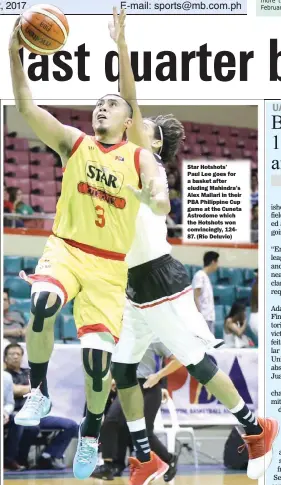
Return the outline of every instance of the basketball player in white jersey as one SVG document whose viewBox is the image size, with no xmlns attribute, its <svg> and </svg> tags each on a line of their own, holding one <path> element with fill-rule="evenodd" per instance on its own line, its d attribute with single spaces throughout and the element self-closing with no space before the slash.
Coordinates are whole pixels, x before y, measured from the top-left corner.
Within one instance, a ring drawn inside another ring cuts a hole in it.
<svg viewBox="0 0 281 485">
<path fill-rule="evenodd" d="M 183 265 L 170 256 L 171 248 L 166 239 L 165 218 L 153 215 L 149 208 L 141 205 L 137 221 L 136 238 L 127 258 L 129 269 L 127 294 L 128 298 L 123 320 L 123 327 L 120 338 L 113 355 L 113 373 L 119 393 L 120 399 L 136 451 L 136 458 L 131 458 L 131 470 L 130 485 L 146 485 L 153 479 L 165 474 L 164 469 L 153 469 L 153 456 L 150 452 L 145 425 L 142 394 L 136 379 L 136 368 L 155 334 L 164 343 L 182 364 L 186 366 L 189 373 L 203 385 L 234 415 L 244 428 L 245 432 L 243 438 L 249 452 L 248 477 L 254 479 L 261 477 L 270 464 L 272 456 L 272 444 L 278 432 L 278 421 L 268 418 L 255 418 L 237 391 L 229 377 L 220 370 L 205 352 L 209 349 L 221 345 L 223 341 L 217 341 L 210 331 L 207 324 L 195 305 L 192 289 Z M 165 162 L 175 156 L 184 132 L 181 124 L 171 115 L 158 117 L 148 120 L 143 120 L 136 99 L 135 84 L 125 39 L 124 28 L 125 14 L 122 10 L 119 18 L 115 8 L 112 22 L 109 27 L 111 36 L 117 44 L 119 53 L 121 95 L 131 103 L 134 111 L 133 124 L 128 133 L 129 140 L 153 152 L 158 159 Z M 141 201 L 145 201 L 146 193 L 145 189 L 134 193 Z M 166 177 L 163 168 L 161 176 Z"/>
</svg>

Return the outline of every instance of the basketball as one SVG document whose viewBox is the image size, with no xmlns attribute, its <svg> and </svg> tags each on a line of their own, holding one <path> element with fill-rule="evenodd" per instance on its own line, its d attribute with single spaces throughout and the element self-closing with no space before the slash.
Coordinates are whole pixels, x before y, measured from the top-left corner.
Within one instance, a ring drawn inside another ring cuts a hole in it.
<svg viewBox="0 0 281 485">
<path fill-rule="evenodd" d="M 22 14 L 19 32 L 21 44 L 32 53 L 43 55 L 49 55 L 59 51 L 65 44 L 67 40 L 69 31 L 68 21 L 63 13 L 57 8 L 51 5 L 45 4 L 42 4 L 33 6 Z"/>
</svg>

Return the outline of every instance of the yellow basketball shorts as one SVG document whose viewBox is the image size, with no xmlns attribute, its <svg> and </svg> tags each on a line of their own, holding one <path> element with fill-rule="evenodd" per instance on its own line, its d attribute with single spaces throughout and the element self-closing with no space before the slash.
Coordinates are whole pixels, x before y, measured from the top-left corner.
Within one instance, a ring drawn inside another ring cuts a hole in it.
<svg viewBox="0 0 281 485">
<path fill-rule="evenodd" d="M 125 300 L 125 291 L 127 283 L 127 264 L 121 260 L 109 259 L 85 252 L 69 244 L 64 240 L 52 235 L 47 242 L 43 254 L 36 267 L 35 274 L 28 277 L 31 284 L 37 281 L 53 283 L 61 289 L 64 295 L 64 304 L 74 298 L 74 316 L 79 338 L 94 332 L 105 333 L 110 340 L 118 341 L 121 329 Z"/>
</svg>

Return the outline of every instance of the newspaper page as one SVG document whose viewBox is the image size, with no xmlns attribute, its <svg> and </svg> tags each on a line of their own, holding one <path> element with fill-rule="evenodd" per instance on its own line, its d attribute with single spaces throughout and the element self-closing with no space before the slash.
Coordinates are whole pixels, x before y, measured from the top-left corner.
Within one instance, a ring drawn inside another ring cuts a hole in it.
<svg viewBox="0 0 281 485">
<path fill-rule="evenodd" d="M 95 477 L 133 485 L 149 484 L 154 478 L 181 485 L 194 478 L 217 483 L 245 485 L 254 480 L 273 485 L 281 480 L 281 442 L 278 436 L 281 406 L 280 362 L 281 288 L 281 211 L 280 190 L 281 104 L 279 98 L 281 74 L 280 0 L 170 1 L 68 2 L 56 0 L 55 5 L 1 0 L 0 4 L 1 62 L 0 100 L 1 104 L 2 232 L 3 356 L 3 419 L 4 479 L 28 478 L 27 469 L 60 471 L 60 479 Z M 39 431 L 61 430 L 70 425 L 74 433 L 57 452 L 55 439 L 35 456 L 29 451 Z M 119 398 L 118 433 L 110 421 Z M 128 441 L 133 443 L 133 459 L 125 460 Z M 9 403 L 8 388 L 13 380 L 14 390 Z M 162 405 L 160 384 L 167 389 Z M 129 438 L 117 442 L 117 435 Z M 31 480 L 39 480 L 39 472 Z"/>
</svg>

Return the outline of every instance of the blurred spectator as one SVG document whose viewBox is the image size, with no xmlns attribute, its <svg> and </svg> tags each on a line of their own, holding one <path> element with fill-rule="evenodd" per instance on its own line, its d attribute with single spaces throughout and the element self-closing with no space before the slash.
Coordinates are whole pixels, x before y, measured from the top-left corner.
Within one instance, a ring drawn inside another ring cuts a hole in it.
<svg viewBox="0 0 281 485">
<path fill-rule="evenodd" d="M 171 210 L 169 214 L 169 218 L 167 218 L 167 223 L 170 225 L 177 225 L 182 223 L 182 203 L 179 189 L 178 188 L 180 185 L 180 179 L 177 171 L 172 171 L 167 174 L 168 185 L 169 189 L 169 195 L 171 207 Z M 182 233 L 182 229 L 176 229 L 168 228 L 168 237 L 181 237 Z"/>
<path fill-rule="evenodd" d="M 5 185 L 4 187 L 4 212 L 7 213 L 13 213 L 14 211 L 14 205 L 9 199 L 9 194 L 7 189 Z M 12 225 L 12 220 L 6 217 L 4 217 L 4 227 L 11 227 Z"/>
<path fill-rule="evenodd" d="M 163 377 L 170 374 L 182 366 L 171 353 L 159 340 L 155 340 L 149 347 L 143 357 L 137 369 L 137 377 L 143 393 L 144 401 L 144 411 L 149 441 L 151 449 L 163 460 L 170 465 L 170 466 L 164 477 L 166 482 L 172 480 L 176 473 L 177 456 L 168 452 L 166 448 L 153 432 L 155 417 L 160 407 L 163 396 L 160 381 Z M 122 472 L 125 467 L 125 459 L 127 446 L 131 446 L 131 440 L 125 417 L 122 410 L 118 395 L 113 402 L 106 416 L 101 429 L 101 447 L 104 464 L 96 469 L 92 475 L 93 477 L 107 480 L 111 480 L 116 476 L 121 476 Z M 171 358 L 171 361 L 162 369 L 163 358 Z M 168 392 L 164 390 L 166 400 L 169 397 Z"/>
<path fill-rule="evenodd" d="M 3 317 L 4 329 L 3 336 L 8 339 L 10 343 L 25 342 L 26 325 L 25 320 L 21 312 L 14 310 L 10 311 L 10 304 L 9 289 L 4 287 L 3 294 Z"/>
<path fill-rule="evenodd" d="M 194 292 L 194 297 L 195 303 L 199 311 L 203 316 L 207 323 L 211 332 L 214 334 L 215 332 L 215 308 L 212 284 L 208 275 L 218 270 L 218 264 L 219 254 L 213 251 L 209 251 L 204 254 L 203 261 L 204 266 L 202 270 L 197 271 L 194 276 L 192 281 L 192 285 Z"/>
<path fill-rule="evenodd" d="M 252 170 L 251 175 L 251 204 L 252 208 L 255 204 L 258 204 L 258 175 L 256 170 Z"/>
<path fill-rule="evenodd" d="M 226 347 L 237 348 L 242 348 L 250 346 L 250 342 L 248 338 L 245 334 L 246 327 L 247 325 L 246 320 L 246 316 L 245 305 L 240 303 L 234 302 L 227 317 L 226 317 L 224 325 L 224 339 Z"/>
<path fill-rule="evenodd" d="M 7 187 L 4 187 L 4 212 L 13 213 L 14 211 L 14 205 L 10 200 L 10 196 Z"/>
<path fill-rule="evenodd" d="M 258 306 L 258 268 L 255 272 L 255 276 L 256 276 L 254 283 L 252 287 L 251 298 L 251 312 L 249 322 L 249 326 L 252 330 L 255 335 L 258 336 L 259 319 Z"/>
<path fill-rule="evenodd" d="M 3 391 L 4 396 L 3 403 L 3 424 L 6 425 L 8 424 L 10 417 L 14 410 L 15 403 L 14 399 L 13 386 L 13 381 L 11 376 L 8 372 L 4 371 L 3 372 Z"/>
<path fill-rule="evenodd" d="M 42 469 L 64 469 L 63 455 L 70 442 L 73 438 L 78 436 L 78 427 L 77 423 L 70 419 L 52 416 L 48 416 L 42 419 L 39 426 L 25 427 L 16 425 L 12 415 L 8 425 L 8 434 L 4 448 L 4 460 L 5 468 L 14 469 L 12 464 L 22 465 L 28 469 L 28 455 L 31 447 L 35 442 L 38 435 L 41 431 L 48 430 L 53 430 L 58 432 L 44 450 L 37 463 L 37 468 Z M 18 412 L 22 407 L 24 403 L 24 396 L 30 392 L 29 375 L 29 369 L 25 369 L 21 367 L 24 349 L 18 344 L 9 344 L 4 351 L 4 358 L 7 372 L 11 374 L 14 386 L 15 412 Z"/>
<path fill-rule="evenodd" d="M 179 184 L 179 177 L 176 176 L 176 172 L 170 172 L 167 176 L 169 192 L 171 200 L 175 198 L 180 198 L 180 191 L 178 186 Z"/>
<path fill-rule="evenodd" d="M 258 237 L 258 223 L 259 215 L 258 204 L 254 204 L 252 207 L 252 211 L 251 228 L 251 242 L 253 243 L 257 243 L 259 238 Z"/>
<path fill-rule="evenodd" d="M 172 219 L 175 224 L 181 224 L 182 220 L 182 203 L 180 198 L 173 198 L 175 199 L 170 199 L 171 209 L 171 211 L 169 215 Z"/>
<path fill-rule="evenodd" d="M 13 202 L 15 212 L 24 215 L 29 215 L 34 213 L 32 207 L 27 204 L 24 203 L 22 199 L 23 194 L 21 190 L 22 189 L 20 189 L 16 187 L 11 187 L 7 189 L 9 193 L 10 199 L 9 199 L 12 204 Z"/>
</svg>

